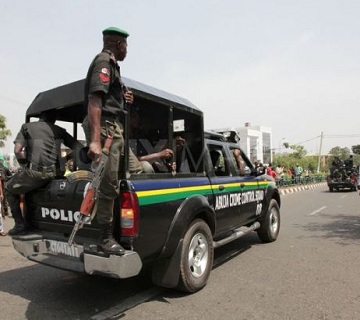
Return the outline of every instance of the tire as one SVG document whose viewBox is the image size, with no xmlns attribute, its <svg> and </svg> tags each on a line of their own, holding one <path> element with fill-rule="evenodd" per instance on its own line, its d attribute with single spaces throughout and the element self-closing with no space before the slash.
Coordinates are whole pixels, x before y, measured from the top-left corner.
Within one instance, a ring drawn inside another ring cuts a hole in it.
<svg viewBox="0 0 360 320">
<path fill-rule="evenodd" d="M 329 186 L 329 191 L 332 192 L 333 192 L 333 186 Z"/>
<path fill-rule="evenodd" d="M 280 229 L 280 210 L 277 202 L 273 199 L 271 199 L 268 209 L 264 217 L 263 218 L 260 222 L 260 227 L 257 231 L 257 233 L 261 241 L 265 243 L 269 243 L 274 241 L 277 239 Z"/>
<path fill-rule="evenodd" d="M 191 293 L 196 292 L 203 288 L 207 283 L 213 264 L 214 251 L 212 235 L 209 226 L 202 220 L 197 219 L 193 221 L 189 228 L 185 234 L 181 255 L 179 283 L 178 288 L 179 290 Z"/>
</svg>

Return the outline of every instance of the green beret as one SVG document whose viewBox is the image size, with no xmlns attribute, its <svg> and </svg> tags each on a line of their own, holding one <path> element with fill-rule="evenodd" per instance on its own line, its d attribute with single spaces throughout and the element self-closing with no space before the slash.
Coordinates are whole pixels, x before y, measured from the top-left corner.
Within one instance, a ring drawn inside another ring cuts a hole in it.
<svg viewBox="0 0 360 320">
<path fill-rule="evenodd" d="M 109 27 L 105 29 L 102 32 L 103 35 L 118 35 L 127 38 L 129 35 L 129 33 L 124 30 L 120 29 L 116 27 Z"/>
</svg>

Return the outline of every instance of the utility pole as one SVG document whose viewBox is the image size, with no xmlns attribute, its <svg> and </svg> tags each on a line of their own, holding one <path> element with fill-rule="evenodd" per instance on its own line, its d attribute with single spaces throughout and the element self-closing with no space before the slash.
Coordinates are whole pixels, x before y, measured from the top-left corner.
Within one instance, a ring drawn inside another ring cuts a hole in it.
<svg viewBox="0 0 360 320">
<path fill-rule="evenodd" d="M 317 173 L 321 172 L 320 171 L 321 156 L 322 150 L 322 144 L 323 136 L 323 132 L 321 132 L 320 140 L 320 144 L 319 153 L 318 160 Z"/>
</svg>

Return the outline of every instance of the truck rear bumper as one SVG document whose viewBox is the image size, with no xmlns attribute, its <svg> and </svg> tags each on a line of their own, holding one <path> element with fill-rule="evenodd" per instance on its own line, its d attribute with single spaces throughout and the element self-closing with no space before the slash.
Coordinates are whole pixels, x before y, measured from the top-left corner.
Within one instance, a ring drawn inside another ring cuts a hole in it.
<svg viewBox="0 0 360 320">
<path fill-rule="evenodd" d="M 32 261 L 65 270 L 80 272 L 92 275 L 102 275 L 120 279 L 132 277 L 138 275 L 142 267 L 142 263 L 140 257 L 136 252 L 127 250 L 124 255 L 118 256 L 114 255 L 106 256 L 92 250 L 90 246 L 73 244 L 70 247 L 66 241 L 62 241 L 47 239 L 42 234 L 27 234 L 29 235 L 14 236 L 12 240 L 14 248 L 25 257 Z"/>
<path fill-rule="evenodd" d="M 357 185 L 353 183 L 349 182 L 328 182 L 328 187 L 332 187 L 334 189 L 351 189 L 355 190 L 357 189 Z"/>
</svg>

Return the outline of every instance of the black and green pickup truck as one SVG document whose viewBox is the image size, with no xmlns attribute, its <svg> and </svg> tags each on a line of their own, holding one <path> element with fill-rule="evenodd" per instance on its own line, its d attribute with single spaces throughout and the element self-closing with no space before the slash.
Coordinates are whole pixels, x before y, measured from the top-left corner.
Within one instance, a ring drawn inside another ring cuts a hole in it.
<svg viewBox="0 0 360 320">
<path fill-rule="evenodd" d="M 61 269 L 116 278 L 126 278 L 138 275 L 145 266 L 151 267 L 153 284 L 165 287 L 178 289 L 189 292 L 196 292 L 205 286 L 213 266 L 214 250 L 250 232 L 256 231 L 262 242 L 271 242 L 277 239 L 280 227 L 280 196 L 273 179 L 265 174 L 263 169 L 255 169 L 244 153 L 240 152 L 240 161 L 235 161 L 234 150 L 241 150 L 233 135 L 204 131 L 203 113 L 188 100 L 124 77 L 124 84 L 134 92 L 135 101 L 126 115 L 126 145 L 133 147 L 136 152 L 153 152 L 165 147 L 172 147 L 175 151 L 176 171 L 168 171 L 166 164 L 162 166 L 154 162 L 154 173 L 127 173 L 127 159 L 123 160 L 127 174 L 119 181 L 121 193 L 114 206 L 114 236 L 127 250 L 123 256 L 106 255 L 97 250 L 98 227 L 95 218 L 78 231 L 73 246 L 68 244 L 69 236 L 77 219 L 85 188 L 93 176 L 90 166 L 75 151 L 74 158 L 76 170 L 65 177 L 57 178 L 42 188 L 25 195 L 24 206 L 30 232 L 25 235 L 12 237 L 14 248 L 25 257 L 33 261 Z M 38 94 L 26 112 L 26 121 L 37 119 L 43 110 L 57 110 L 58 119 L 57 124 L 70 127 L 74 136 L 81 141 L 82 130 L 81 123 L 86 111 L 83 104 L 84 80 L 80 80 Z M 131 110 L 136 110 L 141 130 L 131 131 Z M 175 145 L 177 136 L 181 136 L 185 142 L 179 149 Z"/>
</svg>

